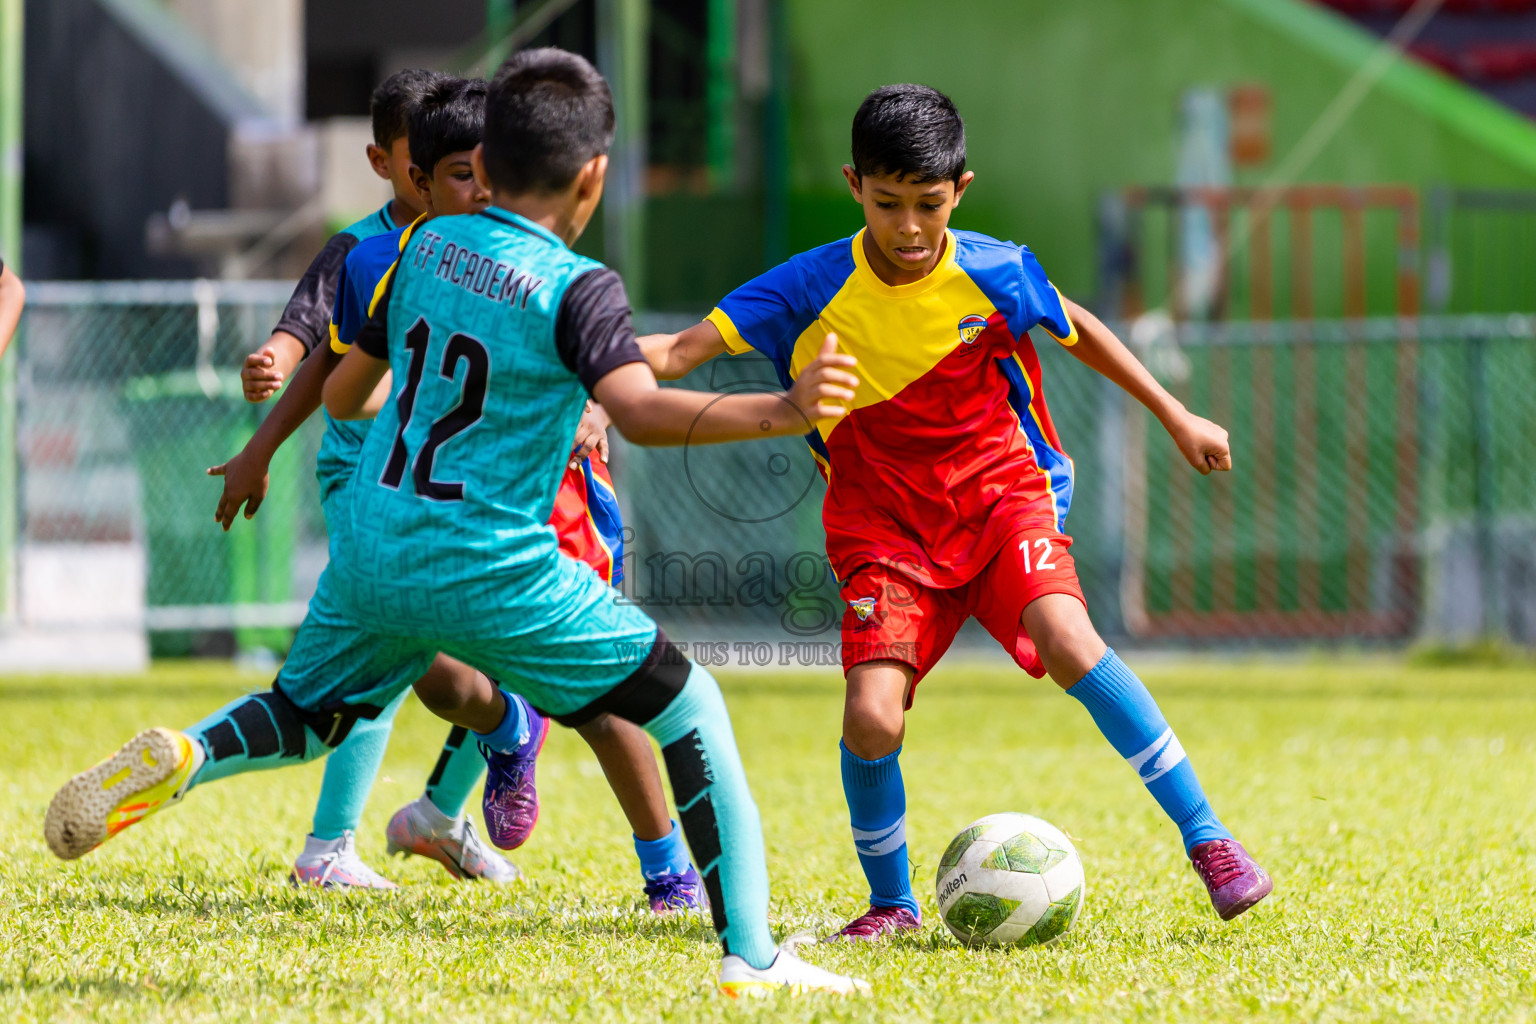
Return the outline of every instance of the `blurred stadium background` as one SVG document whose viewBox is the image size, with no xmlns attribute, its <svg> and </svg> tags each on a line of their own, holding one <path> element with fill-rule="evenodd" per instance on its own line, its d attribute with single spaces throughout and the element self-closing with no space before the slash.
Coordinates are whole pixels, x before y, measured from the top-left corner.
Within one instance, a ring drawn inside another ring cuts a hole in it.
<svg viewBox="0 0 1536 1024">
<path fill-rule="evenodd" d="M 1162 645 L 1536 641 L 1536 0 L 1092 0 L 968 0 L 936 8 L 911 0 L 375 0 L 0 0 L 0 253 L 28 279 L 29 307 L 16 348 L 0 367 L 0 667 L 125 665 L 156 655 L 282 652 L 326 559 L 312 472 L 318 425 L 273 466 L 272 493 L 256 519 L 222 535 L 211 520 L 219 486 L 202 472 L 233 454 L 266 410 L 241 400 L 237 364 L 268 335 L 295 278 L 326 236 L 387 198 L 363 158 L 369 89 L 404 65 L 483 73 L 514 47 L 552 42 L 591 55 L 615 85 L 621 125 L 603 216 L 580 246 L 623 270 L 644 328 L 688 323 L 737 283 L 797 250 L 850 233 L 861 223 L 839 180 L 851 114 L 868 88 L 893 80 L 920 80 L 952 93 L 967 119 L 976 183 L 955 223 L 1031 245 L 1058 284 L 1111 321 L 1183 400 L 1231 428 L 1238 471 L 1223 479 L 1195 477 L 1149 418 L 1064 353 L 1042 344 L 1049 402 L 1079 473 L 1069 529 L 1095 618 L 1116 641 Z M 840 606 L 820 552 L 819 480 L 795 442 L 705 451 L 616 450 L 614 470 L 632 529 L 625 589 L 676 634 L 699 640 L 782 641 L 835 641 Z M 768 387 L 767 365 L 745 358 L 705 368 L 699 387 Z"/>
</svg>

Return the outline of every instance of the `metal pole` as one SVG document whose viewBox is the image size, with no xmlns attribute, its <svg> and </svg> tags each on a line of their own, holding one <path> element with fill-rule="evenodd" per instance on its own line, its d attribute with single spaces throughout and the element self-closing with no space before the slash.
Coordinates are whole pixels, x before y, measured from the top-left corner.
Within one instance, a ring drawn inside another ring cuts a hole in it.
<svg viewBox="0 0 1536 1024">
<path fill-rule="evenodd" d="M 515 0 L 486 0 L 486 24 L 485 37 L 488 44 L 505 38 L 512 30 L 515 10 Z"/>
<path fill-rule="evenodd" d="M 709 0 L 706 17 L 707 100 L 707 160 L 711 187 L 717 191 L 736 188 L 737 116 L 737 0 Z"/>
<path fill-rule="evenodd" d="M 606 261 L 622 273 L 632 306 L 643 307 L 645 296 L 645 173 L 647 168 L 649 0 L 598 0 L 598 63 L 613 92 L 617 129 L 610 157 L 604 204 L 604 244 Z"/>
<path fill-rule="evenodd" d="M 22 97 L 23 81 L 23 0 L 0 0 L 0 255 L 14 272 L 20 272 L 22 153 L 24 130 Z M 9 358 L 0 359 L 0 627 L 17 619 L 16 558 L 17 533 L 20 498 L 16 448 L 17 428 L 16 368 L 20 354 L 20 337 L 11 346 Z"/>
<path fill-rule="evenodd" d="M 768 0 L 769 68 L 769 90 L 764 104 L 763 151 L 762 178 L 765 190 L 764 261 L 767 266 L 774 266 L 788 259 L 790 242 L 788 226 L 789 196 L 788 109 L 787 91 L 789 86 L 789 18 L 786 0 Z"/>
</svg>

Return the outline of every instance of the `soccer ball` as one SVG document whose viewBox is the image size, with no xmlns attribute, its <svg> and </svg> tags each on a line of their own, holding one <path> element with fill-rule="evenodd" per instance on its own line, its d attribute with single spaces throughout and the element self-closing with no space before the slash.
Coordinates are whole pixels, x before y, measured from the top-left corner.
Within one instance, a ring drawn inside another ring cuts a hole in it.
<svg viewBox="0 0 1536 1024">
<path fill-rule="evenodd" d="M 937 870 L 936 887 L 940 914 L 951 933 L 964 943 L 1033 945 L 1051 942 L 1070 929 L 1082 907 L 1085 880 L 1081 859 L 1065 833 L 1039 818 L 1017 813 L 1001 813 L 983 817 L 962 830 L 946 848 Z"/>
</svg>

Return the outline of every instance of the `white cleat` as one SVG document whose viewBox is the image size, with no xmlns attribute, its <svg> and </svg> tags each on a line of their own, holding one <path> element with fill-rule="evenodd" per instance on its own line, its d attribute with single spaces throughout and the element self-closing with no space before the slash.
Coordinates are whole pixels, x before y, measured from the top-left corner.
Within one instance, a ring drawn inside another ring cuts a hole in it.
<svg viewBox="0 0 1536 1024">
<path fill-rule="evenodd" d="M 500 884 L 508 884 L 521 879 L 521 870 L 482 841 L 468 817 L 448 818 L 423 796 L 399 809 L 391 818 L 386 831 L 388 853 L 395 855 L 419 855 L 435 860 L 458 879 L 483 879 Z"/>
<path fill-rule="evenodd" d="M 327 841 L 319 839 L 312 835 L 306 836 L 305 849 L 296 862 L 290 875 L 290 882 L 295 885 L 307 885 L 330 890 L 396 890 L 398 886 L 377 873 L 364 862 L 356 852 L 354 832 L 347 830 L 339 839 Z"/>
<path fill-rule="evenodd" d="M 868 983 L 860 979 L 838 975 L 803 961 L 786 950 L 780 949 L 774 961 L 765 969 L 752 968 L 741 956 L 727 954 L 722 961 L 719 977 L 719 987 L 723 993 L 733 998 L 769 997 L 782 988 L 796 995 L 812 992 L 824 992 L 841 995 L 851 995 L 870 991 Z"/>
</svg>

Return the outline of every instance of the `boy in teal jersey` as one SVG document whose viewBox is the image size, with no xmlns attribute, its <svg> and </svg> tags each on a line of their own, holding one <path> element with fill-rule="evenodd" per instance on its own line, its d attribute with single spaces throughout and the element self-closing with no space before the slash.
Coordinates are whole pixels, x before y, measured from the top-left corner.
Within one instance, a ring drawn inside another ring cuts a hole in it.
<svg viewBox="0 0 1536 1024">
<path fill-rule="evenodd" d="M 377 415 L 348 494 L 351 512 L 337 539 L 336 584 L 343 603 L 358 621 L 406 648 L 449 653 L 512 685 L 543 712 L 572 727 L 609 712 L 640 725 L 661 744 L 685 834 L 709 892 L 712 916 L 723 944 L 722 989 L 739 995 L 784 987 L 852 992 L 861 984 L 812 967 L 776 947 L 767 924 L 767 882 L 761 831 L 719 689 L 706 670 L 690 664 L 643 613 L 617 599 L 590 568 L 560 554 L 549 520 L 571 437 L 590 393 L 630 441 L 652 444 L 709 443 L 802 433 L 811 420 L 838 415 L 856 380 L 843 369 L 853 361 L 827 351 L 786 395 L 716 395 L 658 388 L 635 342 L 627 300 L 617 274 L 570 251 L 601 198 L 614 112 L 606 82 L 579 56 L 548 49 L 520 52 L 504 65 L 492 83 L 475 174 L 492 188 L 492 206 L 478 215 L 437 219 L 412 235 L 364 330 L 324 387 L 327 410 L 340 419 Z M 480 740 L 490 751 L 507 752 L 524 745 L 532 727 L 521 702 L 504 692 L 473 711 Z M 377 408 L 376 388 L 391 371 L 393 394 Z"/>
<path fill-rule="evenodd" d="M 393 719 L 411 684 L 425 671 L 442 686 L 465 686 L 475 671 L 446 659 L 395 658 L 390 648 L 359 634 L 332 599 L 326 573 L 271 692 L 236 700 L 184 732 L 153 728 L 132 739 L 118 753 L 66 783 L 51 804 L 44 832 L 59 857 L 76 857 L 201 783 L 235 774 L 302 762 L 329 754 L 312 831 L 293 869 L 294 880 L 328 887 L 395 888 L 358 857 L 352 837 L 384 753 Z M 510 882 L 518 876 L 517 869 L 483 843 L 459 810 L 482 772 L 483 761 L 458 728 L 451 733 L 422 800 L 409 805 L 390 822 L 390 848 L 429 854 L 456 876 Z M 252 516 L 266 490 L 267 465 L 279 445 L 317 408 L 325 370 L 339 358 L 324 344 L 306 363 L 246 448 L 227 464 L 214 470 L 226 479 L 217 515 L 227 529 L 243 504 Z M 319 468 L 322 500 L 329 520 L 348 479 L 360 439 L 336 438 L 336 430 L 359 431 L 360 424 L 330 424 Z M 489 196 L 468 178 L 435 190 L 446 213 L 482 209 Z M 464 151 L 478 142 L 483 104 L 460 112 L 456 145 Z M 427 135 L 415 144 L 441 149 L 436 134 L 455 134 L 441 119 L 424 121 L 416 110 L 408 123 L 421 122 Z M 467 169 L 467 151 L 434 163 L 435 178 L 448 182 L 461 162 Z M 135 768 L 105 796 L 98 780 L 111 777 L 125 763 Z M 397 246 L 401 228 L 373 237 Z M 429 93 L 453 81 L 437 75 Z M 431 196 L 424 190 L 415 201 L 424 207 Z M 334 290 L 342 274 L 329 274 Z"/>
<path fill-rule="evenodd" d="M 411 120 L 412 178 L 427 201 L 427 214 L 412 226 L 366 240 L 350 253 L 343 269 L 331 329 L 331 351 L 315 360 L 327 368 L 349 349 L 409 237 L 434 215 L 468 212 L 483 208 L 488 197 L 474 186 L 469 153 L 480 141 L 484 118 L 485 82 L 452 80 L 429 91 Z M 577 730 L 598 757 L 630 823 L 650 908 L 658 914 L 704 906 L 703 884 L 692 867 L 677 823 L 670 819 L 652 747 L 641 728 L 605 714 Z M 477 781 L 484 766 L 477 755 L 464 756 L 467 731 L 458 727 L 451 736 L 425 795 L 393 816 L 388 830 L 391 850 L 438 856 L 443 816 L 458 817 L 469 788 Z M 611 585 L 617 564 L 609 552 L 622 545 L 617 505 L 610 502 L 600 510 L 589 502 L 587 480 L 607 473 L 586 452 L 601 433 L 584 418 L 570 472 L 563 478 L 561 499 L 578 504 L 583 524 L 605 509 L 606 556 L 589 561 Z M 329 516 L 333 497 L 351 477 L 369 421 L 336 421 L 329 416 L 318 469 Z M 509 799 L 517 803 L 518 789 L 487 788 L 486 819 L 492 842 L 507 849 L 521 845 L 536 816 L 536 790 L 529 811 L 514 805 L 502 814 L 499 806 Z M 425 702 L 451 716 L 462 697 L 442 687 L 452 679 L 473 689 L 482 685 L 470 673 L 435 673 L 416 690 Z M 581 556 L 583 536 L 561 529 L 561 549 Z M 533 764 L 526 773 L 532 788 Z"/>
</svg>

